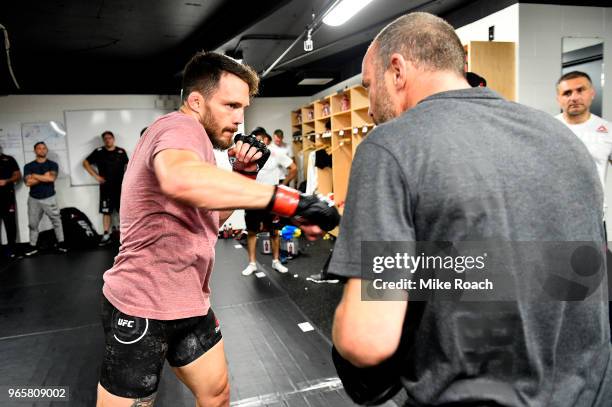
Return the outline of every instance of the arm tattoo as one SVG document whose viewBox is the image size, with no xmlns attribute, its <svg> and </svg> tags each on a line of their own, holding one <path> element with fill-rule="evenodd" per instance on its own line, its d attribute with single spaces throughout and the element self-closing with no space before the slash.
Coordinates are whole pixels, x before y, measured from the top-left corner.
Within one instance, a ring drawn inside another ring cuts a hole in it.
<svg viewBox="0 0 612 407">
<path fill-rule="evenodd" d="M 153 407 L 155 399 L 156 393 L 154 393 L 149 396 L 135 399 L 131 407 Z"/>
</svg>

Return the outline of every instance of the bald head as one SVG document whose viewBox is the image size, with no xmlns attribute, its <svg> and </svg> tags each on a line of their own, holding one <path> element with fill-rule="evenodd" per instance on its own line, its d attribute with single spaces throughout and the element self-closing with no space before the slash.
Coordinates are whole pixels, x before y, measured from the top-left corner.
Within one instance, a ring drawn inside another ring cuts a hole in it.
<svg viewBox="0 0 612 407">
<path fill-rule="evenodd" d="M 456 89 L 469 88 L 464 76 L 465 55 L 463 48 L 453 28 L 440 18 L 428 13 L 411 13 L 397 19 L 385 27 L 376 37 L 370 46 L 364 58 L 362 68 L 362 85 L 368 89 L 370 104 L 370 115 L 375 123 L 380 124 L 392 119 L 415 106 L 419 101 L 435 93 Z"/>
<path fill-rule="evenodd" d="M 427 71 L 451 71 L 460 76 L 464 76 L 465 53 L 462 45 L 452 26 L 442 19 L 432 14 L 421 12 L 415 12 L 398 18 L 385 27 L 375 38 L 372 45 L 374 49 L 376 61 L 383 70 L 387 68 L 390 62 L 392 54 L 399 53 L 418 68 Z"/>
</svg>

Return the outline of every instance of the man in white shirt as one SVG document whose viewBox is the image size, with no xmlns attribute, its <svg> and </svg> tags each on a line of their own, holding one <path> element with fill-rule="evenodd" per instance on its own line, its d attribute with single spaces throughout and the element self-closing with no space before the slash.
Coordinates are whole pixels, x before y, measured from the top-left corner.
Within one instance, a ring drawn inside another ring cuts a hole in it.
<svg viewBox="0 0 612 407">
<path fill-rule="evenodd" d="M 245 210 L 245 220 L 247 232 L 247 246 L 249 262 L 246 268 L 242 271 L 242 275 L 246 276 L 250 275 L 257 270 L 256 257 L 256 235 L 260 231 L 262 224 L 264 229 L 270 233 L 270 237 L 273 261 L 272 262 L 272 269 L 282 273 L 288 273 L 288 268 L 281 264 L 279 257 L 280 253 L 280 241 L 279 230 L 282 226 L 279 217 L 263 210 Z M 286 185 L 296 176 L 297 170 L 295 163 L 284 153 L 280 150 L 270 148 L 272 141 L 270 136 L 263 127 L 257 127 L 250 133 L 255 135 L 257 139 L 264 142 L 270 150 L 271 154 L 262 169 L 258 172 L 256 180 L 261 183 L 272 185 L 278 185 L 282 168 L 288 171 L 283 183 Z"/>
<path fill-rule="evenodd" d="M 612 157 L 612 129 L 607 121 L 590 112 L 590 108 L 595 96 L 595 92 L 591 79 L 588 74 L 578 71 L 572 71 L 561 76 L 557 83 L 557 101 L 563 112 L 555 117 L 567 125 L 585 145 L 595 162 L 604 193 L 603 213 L 604 223 L 604 231 L 606 231 L 605 218 L 607 207 L 605 196 L 606 175 L 608 162 Z M 609 305 L 611 329 L 612 331 L 612 301 Z"/>
<path fill-rule="evenodd" d="M 590 109 L 595 93 L 591 79 L 588 74 L 578 71 L 573 71 L 563 75 L 557 82 L 557 101 L 563 112 L 555 117 L 568 126 L 585 145 L 593 158 L 603 187 L 605 192 L 607 164 L 612 157 L 612 129 L 607 121 L 591 113 Z M 604 201 L 604 214 L 606 210 L 606 205 Z"/>
<path fill-rule="evenodd" d="M 276 129 L 273 134 L 272 143 L 268 147 L 272 152 L 277 151 L 287 156 L 293 160 L 293 153 L 292 146 L 283 142 L 284 132 L 280 129 Z M 287 168 L 281 168 L 279 182 L 287 186 L 290 180 L 286 180 L 288 173 Z"/>
</svg>

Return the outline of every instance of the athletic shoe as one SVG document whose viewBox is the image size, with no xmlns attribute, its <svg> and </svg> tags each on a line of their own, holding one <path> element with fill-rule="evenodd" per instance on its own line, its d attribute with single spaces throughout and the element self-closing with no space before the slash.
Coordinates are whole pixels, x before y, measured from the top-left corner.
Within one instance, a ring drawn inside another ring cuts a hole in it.
<svg viewBox="0 0 612 407">
<path fill-rule="evenodd" d="M 23 253 L 24 255 L 29 257 L 35 255 L 39 251 L 37 247 L 29 244 L 24 248 Z"/>
<path fill-rule="evenodd" d="M 249 263 L 246 268 L 242 271 L 242 275 L 244 276 L 248 276 L 252 274 L 253 272 L 257 271 L 257 267 L 256 263 Z"/>
<path fill-rule="evenodd" d="M 282 265 L 280 261 L 278 260 L 273 260 L 272 265 L 272 269 L 273 269 L 280 273 L 286 273 L 288 272 L 288 268 Z"/>
<path fill-rule="evenodd" d="M 68 251 L 68 249 L 63 241 L 61 242 L 59 242 L 55 247 L 56 250 L 61 253 L 67 253 Z"/>
<path fill-rule="evenodd" d="M 110 233 L 104 233 L 99 243 L 99 246 L 104 246 L 110 243 L 111 242 L 110 237 Z"/>
</svg>

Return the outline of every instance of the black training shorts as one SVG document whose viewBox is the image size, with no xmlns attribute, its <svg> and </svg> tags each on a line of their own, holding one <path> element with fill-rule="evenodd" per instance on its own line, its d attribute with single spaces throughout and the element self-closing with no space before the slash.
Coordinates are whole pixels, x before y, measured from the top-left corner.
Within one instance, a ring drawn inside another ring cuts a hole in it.
<svg viewBox="0 0 612 407">
<path fill-rule="evenodd" d="M 130 316 L 123 313 L 115 307 L 102 295 L 102 320 L 105 336 L 105 352 L 100 375 L 100 384 L 113 395 L 128 398 L 143 398 L 156 392 L 160 381 L 162 368 L 166 359 L 172 367 L 180 367 L 191 363 L 209 350 L 222 339 L 218 321 L 211 309 L 203 316 L 164 321 Z"/>
<path fill-rule="evenodd" d="M 268 211 L 264 210 L 245 210 L 245 222 L 247 231 L 258 233 L 262 230 L 270 232 L 278 230 L 282 227 L 278 216 L 273 214 Z"/>
<path fill-rule="evenodd" d="M 112 214 L 113 211 L 119 212 L 120 208 L 121 186 L 117 186 L 112 184 L 105 183 L 100 185 L 100 193 L 99 212 L 103 214 Z"/>
</svg>

